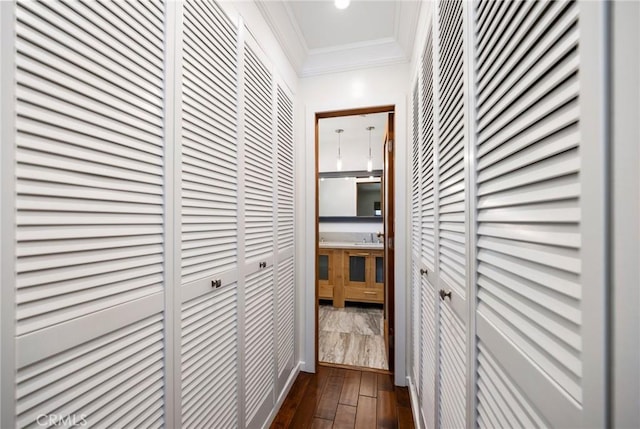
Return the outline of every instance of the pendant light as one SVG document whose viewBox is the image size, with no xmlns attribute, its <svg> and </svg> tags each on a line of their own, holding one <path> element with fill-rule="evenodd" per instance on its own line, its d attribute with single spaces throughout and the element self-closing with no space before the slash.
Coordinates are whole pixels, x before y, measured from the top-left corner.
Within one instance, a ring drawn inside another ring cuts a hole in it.
<svg viewBox="0 0 640 429">
<path fill-rule="evenodd" d="M 338 135 L 338 146 L 337 157 L 336 170 L 341 172 L 342 168 L 341 150 L 340 145 L 340 135 L 345 131 L 342 129 L 336 129 L 335 131 Z"/>
<path fill-rule="evenodd" d="M 369 149 L 367 165 L 367 172 L 371 172 L 372 170 L 372 160 L 371 141 L 371 131 L 376 128 L 373 126 L 369 126 L 366 128 L 369 132 Z"/>
</svg>

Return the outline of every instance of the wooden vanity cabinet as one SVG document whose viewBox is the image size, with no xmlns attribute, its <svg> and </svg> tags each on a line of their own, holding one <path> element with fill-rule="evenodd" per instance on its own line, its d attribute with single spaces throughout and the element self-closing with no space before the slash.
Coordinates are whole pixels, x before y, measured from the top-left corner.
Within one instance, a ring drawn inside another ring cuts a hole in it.
<svg viewBox="0 0 640 429">
<path fill-rule="evenodd" d="M 384 293 L 383 250 L 375 250 L 347 249 L 343 251 L 343 277 L 344 299 L 348 301 L 380 303 L 384 303 Z"/>
<path fill-rule="evenodd" d="M 384 303 L 384 267 L 383 250 L 319 248 L 317 265 L 318 273 L 318 295 L 319 299 L 333 300 L 333 306 L 341 308 L 345 306 L 345 301 L 358 302 Z"/>
</svg>

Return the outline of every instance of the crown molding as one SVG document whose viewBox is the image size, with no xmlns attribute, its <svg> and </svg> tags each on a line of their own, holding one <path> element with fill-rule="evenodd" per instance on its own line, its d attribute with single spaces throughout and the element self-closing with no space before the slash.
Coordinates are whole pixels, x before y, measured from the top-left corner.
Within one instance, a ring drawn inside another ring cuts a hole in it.
<svg viewBox="0 0 640 429">
<path fill-rule="evenodd" d="M 286 2 L 265 0 L 256 0 L 255 4 L 278 41 L 297 74 L 300 75 L 300 71 L 305 63 L 309 51 L 304 38 L 290 7 Z"/>
<path fill-rule="evenodd" d="M 414 39 L 421 5 L 421 1 L 397 1 L 396 6 L 396 11 L 394 15 L 394 37 L 318 49 L 309 49 L 290 5 L 287 1 L 256 0 L 255 4 L 269 27 L 278 41 L 299 77 L 306 77 L 370 67 L 375 67 L 410 61 L 413 50 Z"/>
<path fill-rule="evenodd" d="M 408 62 L 409 58 L 407 54 L 399 44 L 392 38 L 364 43 L 352 44 L 346 47 L 342 46 L 336 48 L 316 50 L 310 52 L 301 70 L 300 77 L 309 77 L 324 74 L 353 70 L 362 68 L 383 66 L 398 63 Z"/>
</svg>

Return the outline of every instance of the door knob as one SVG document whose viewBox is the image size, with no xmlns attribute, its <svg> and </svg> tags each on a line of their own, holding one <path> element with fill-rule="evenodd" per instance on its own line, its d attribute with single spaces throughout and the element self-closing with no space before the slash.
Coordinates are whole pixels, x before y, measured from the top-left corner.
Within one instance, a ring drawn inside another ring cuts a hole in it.
<svg viewBox="0 0 640 429">
<path fill-rule="evenodd" d="M 423 275 L 427 274 L 428 272 L 428 270 L 426 269 L 420 269 L 420 274 Z"/>
<path fill-rule="evenodd" d="M 439 294 L 442 300 L 443 300 L 448 297 L 451 301 L 452 298 L 452 294 L 451 291 L 445 292 L 444 288 L 439 291 Z"/>
</svg>

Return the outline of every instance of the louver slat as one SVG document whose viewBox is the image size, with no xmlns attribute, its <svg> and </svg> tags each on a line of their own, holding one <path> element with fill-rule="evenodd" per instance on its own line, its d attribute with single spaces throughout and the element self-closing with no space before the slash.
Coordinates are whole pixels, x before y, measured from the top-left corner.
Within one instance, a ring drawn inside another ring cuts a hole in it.
<svg viewBox="0 0 640 429">
<path fill-rule="evenodd" d="M 184 304 L 182 310 L 182 367 L 181 371 L 182 389 L 182 426 L 186 428 L 217 427 L 236 427 L 238 423 L 237 411 L 238 407 L 237 366 L 238 353 L 237 326 L 237 294 L 235 285 L 229 285 L 219 291 L 215 291 Z"/>
<path fill-rule="evenodd" d="M 181 236 L 182 285 L 237 268 L 237 156 L 237 132 L 235 122 L 237 114 L 237 77 L 236 32 L 213 2 L 187 2 L 184 6 L 184 29 L 182 101 L 182 181 L 182 227 Z"/>
<path fill-rule="evenodd" d="M 481 426 L 554 426 L 567 419 L 582 400 L 582 353 L 580 197 L 579 102 L 578 4 L 571 2 L 509 4 L 495 1 L 498 15 L 512 17 L 495 32 L 490 24 L 478 20 L 475 24 L 476 38 L 483 40 L 477 53 L 478 123 L 478 236 L 477 247 L 478 315 L 482 318 L 484 328 L 478 330 L 480 349 L 478 364 L 478 403 Z M 527 363 L 531 377 L 541 381 L 538 388 L 545 398 L 557 396 L 569 399 L 572 404 L 560 417 L 540 395 L 523 394 L 515 381 L 518 375 L 513 373 L 515 360 Z M 493 338 L 504 338 L 510 350 L 502 355 L 492 356 L 486 343 Z M 475 4 L 477 12 L 483 7 L 480 2 Z"/>
<path fill-rule="evenodd" d="M 423 119 L 420 116 L 418 83 L 417 81 L 413 91 L 412 100 L 413 105 L 412 122 L 412 149 L 411 202 L 412 230 L 411 234 L 412 244 L 412 252 L 415 258 L 419 258 L 421 247 L 421 205 L 422 203 L 420 171 L 421 173 L 421 140 L 420 127 Z"/>
<path fill-rule="evenodd" d="M 245 221 L 246 259 L 252 259 L 273 254 L 274 232 L 273 212 L 274 206 L 273 147 L 273 115 L 271 110 L 273 105 L 272 78 L 271 73 L 262 63 L 250 47 L 245 46 L 245 187 Z"/>
<path fill-rule="evenodd" d="M 422 351 L 423 347 L 422 342 L 422 336 L 423 332 L 421 328 L 421 278 L 419 266 L 414 259 L 412 262 L 412 290 L 411 303 L 412 321 L 411 323 L 412 329 L 411 333 L 412 337 L 412 363 L 413 361 L 412 372 L 413 381 L 419 396 L 422 397 L 422 363 Z"/>
<path fill-rule="evenodd" d="M 422 194 L 421 200 L 420 215 L 422 223 L 420 237 L 422 248 L 421 256 L 428 269 L 434 272 L 435 266 L 435 198 L 434 165 L 433 90 L 433 69 L 432 38 L 430 32 L 428 36 L 423 57 L 422 72 L 422 109 L 421 126 L 422 132 L 420 162 L 421 171 L 420 176 L 420 187 Z"/>
<path fill-rule="evenodd" d="M 104 335 L 86 342 L 68 331 L 67 348 L 51 356 L 46 348 L 31 347 L 16 353 L 34 363 L 17 367 L 16 420 L 19 427 L 35 426 L 39 415 L 75 416 L 76 422 L 98 427 L 144 424 L 151 428 L 163 426 L 164 324 L 161 305 L 152 304 L 163 290 L 164 203 L 163 194 L 164 19 L 163 4 L 153 6 L 159 13 L 147 19 L 140 4 L 56 3 L 17 2 L 16 7 L 16 241 L 16 332 L 18 344 L 30 344 L 34 333 L 43 337 L 52 329 L 59 335 L 69 326 L 80 323 L 91 325 L 107 311 L 117 312 L 125 304 L 153 309 L 154 316 L 139 315 L 137 321 L 125 327 L 100 326 Z"/>
<path fill-rule="evenodd" d="M 440 59 L 441 63 L 439 93 L 440 102 L 438 136 L 438 200 L 439 220 L 438 224 L 439 242 L 439 260 L 441 280 L 463 297 L 465 296 L 465 211 L 466 191 L 464 187 L 464 131 L 463 52 L 462 3 L 455 1 L 440 2 L 438 18 L 439 22 Z M 430 214 L 427 207 L 424 214 Z M 429 72 L 425 66 L 425 73 Z"/>
<path fill-rule="evenodd" d="M 294 180 L 293 161 L 294 157 L 293 148 L 293 105 L 290 98 L 281 87 L 278 87 L 277 94 L 277 105 L 276 109 L 277 115 L 277 205 L 278 245 L 278 251 L 282 252 L 293 247 L 294 241 Z"/>
<path fill-rule="evenodd" d="M 247 422 L 251 422 L 261 406 L 268 397 L 273 388 L 274 362 L 273 346 L 274 342 L 274 332 L 273 328 L 274 316 L 273 284 L 274 280 L 273 267 L 269 267 L 248 276 L 245 281 L 246 299 L 245 310 L 246 314 L 245 327 L 245 377 L 246 405 L 245 410 Z"/>
<path fill-rule="evenodd" d="M 280 377 L 292 362 L 294 354 L 294 346 L 295 302 L 294 277 L 294 257 L 292 256 L 284 261 L 280 261 L 278 265 L 278 282 L 277 291 L 278 297 L 277 301 L 278 313 L 278 374 Z"/>
</svg>

